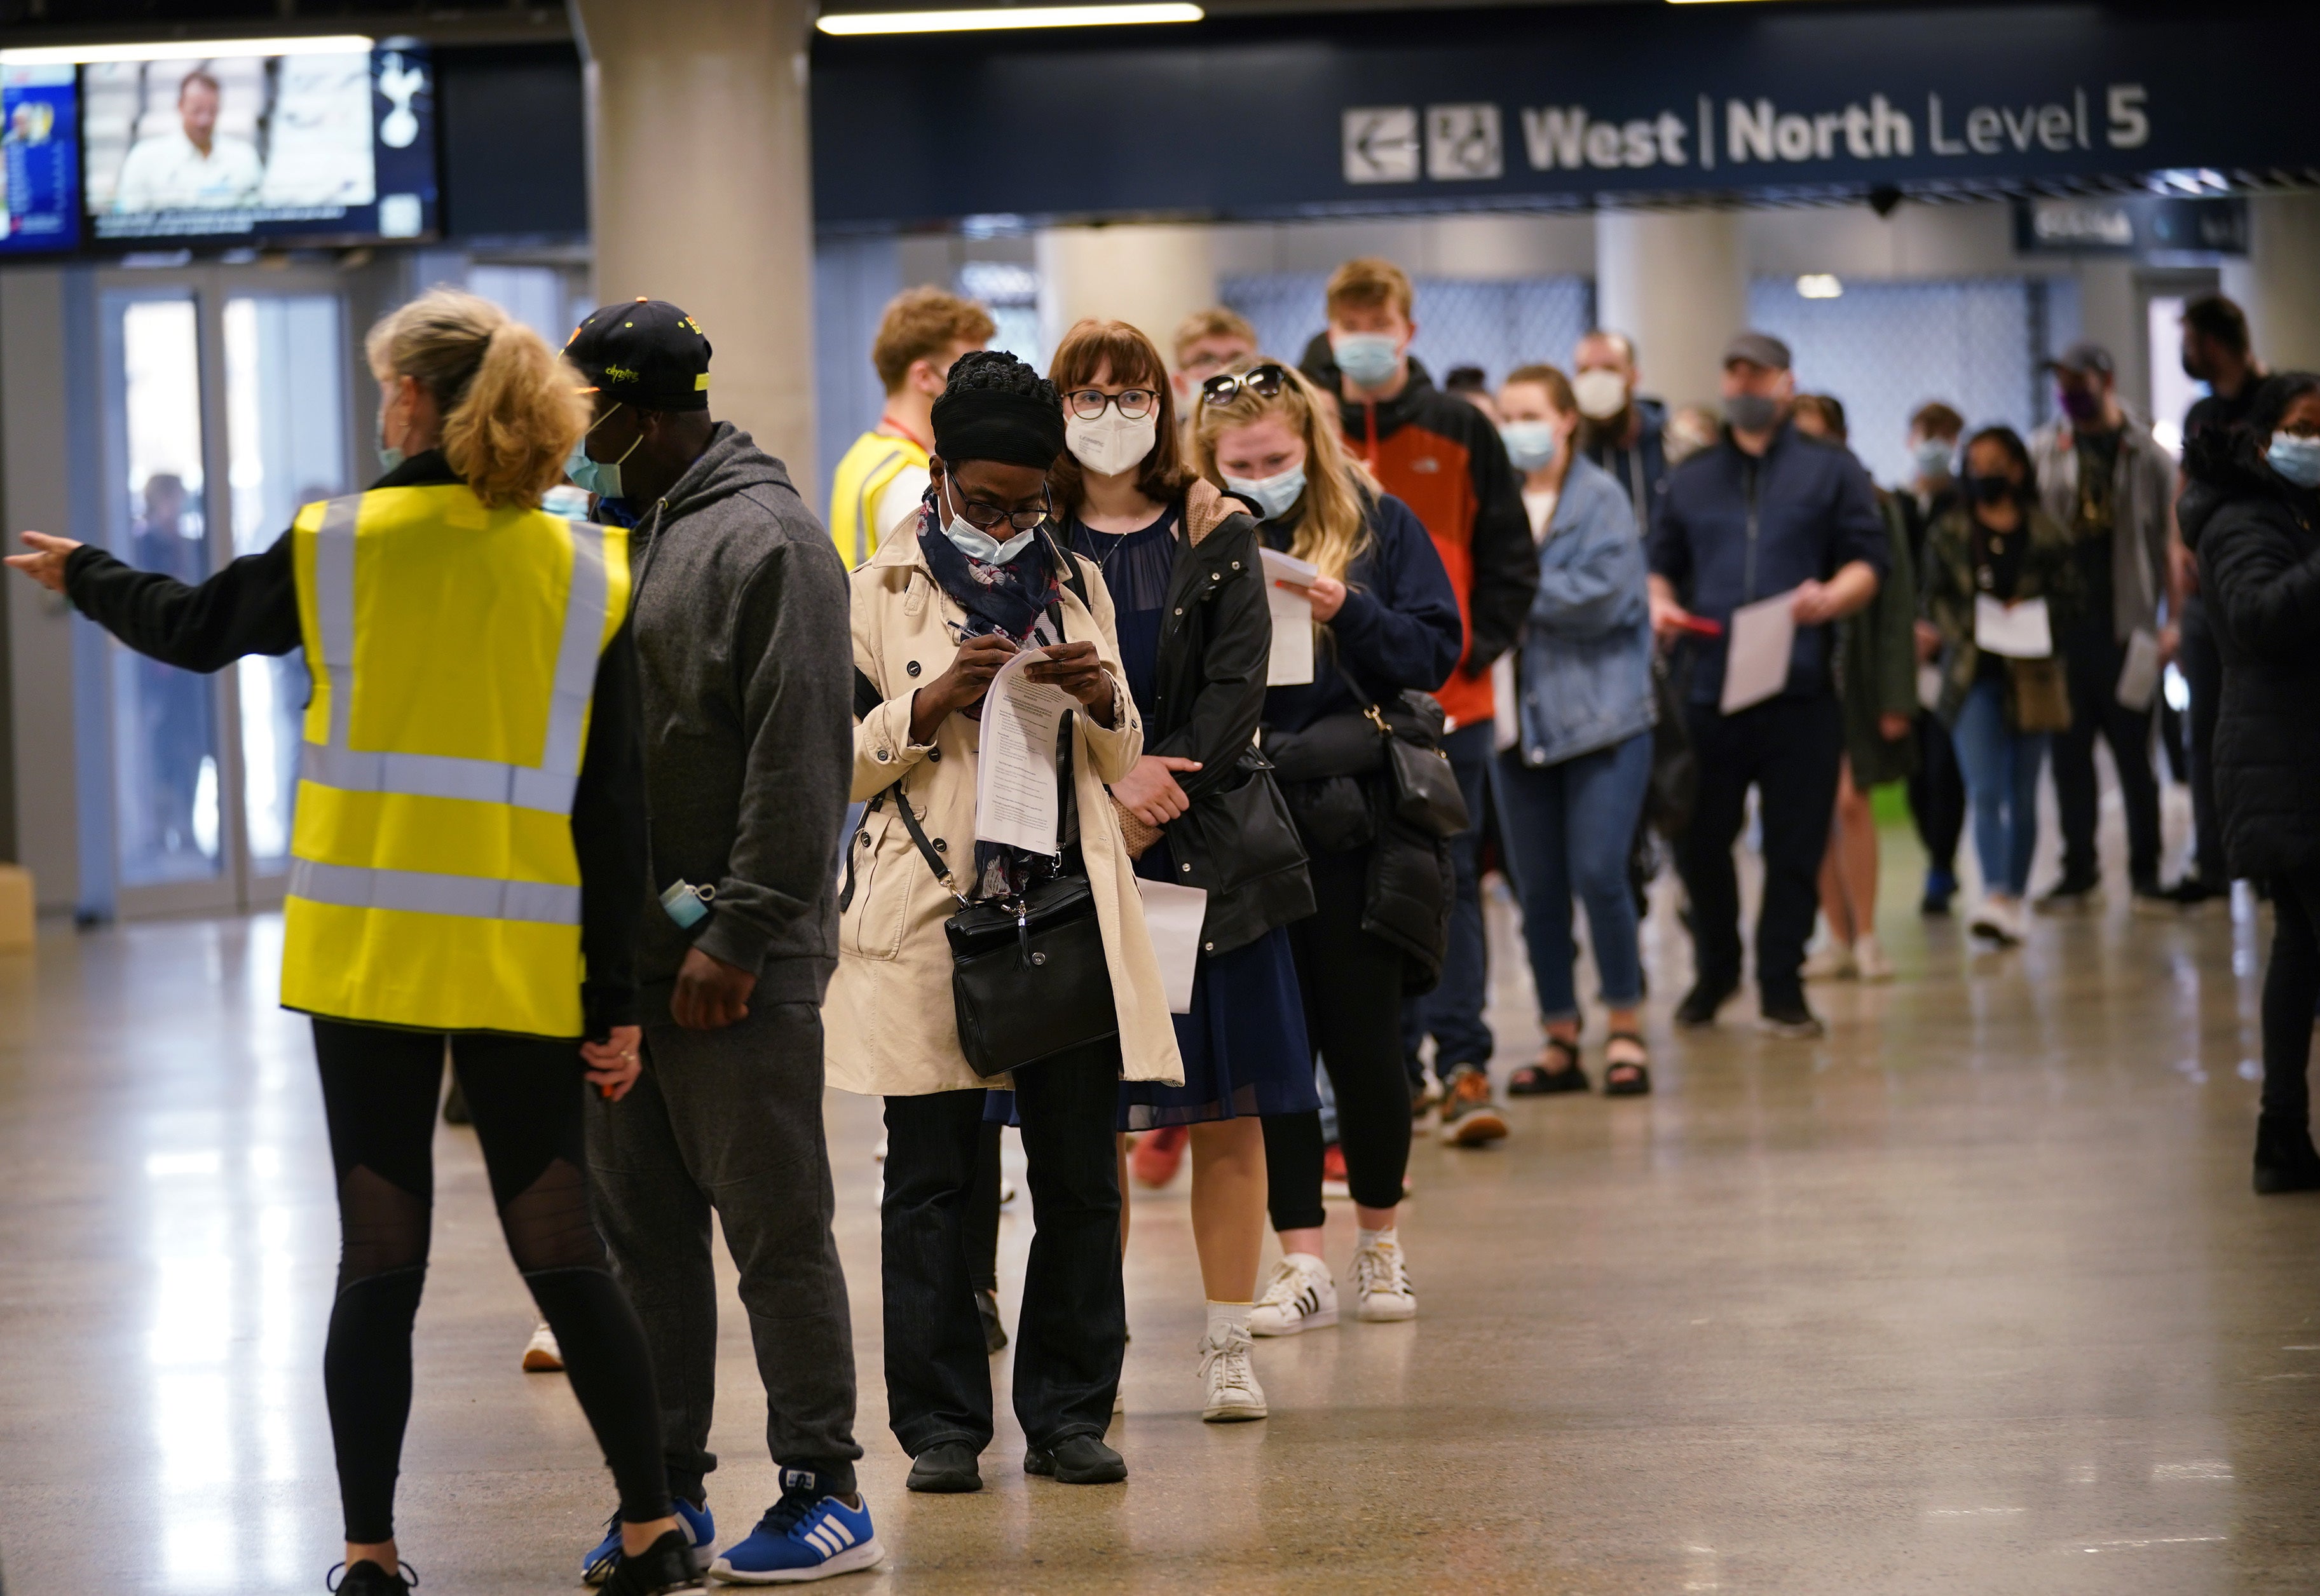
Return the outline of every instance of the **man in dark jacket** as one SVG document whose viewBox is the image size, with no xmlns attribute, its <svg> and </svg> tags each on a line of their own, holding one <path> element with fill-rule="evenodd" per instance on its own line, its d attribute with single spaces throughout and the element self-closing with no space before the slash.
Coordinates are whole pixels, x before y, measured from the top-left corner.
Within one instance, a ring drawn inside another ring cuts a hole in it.
<svg viewBox="0 0 2320 1596">
<path fill-rule="evenodd" d="M 1473 1146 L 1505 1136 L 1507 1120 L 1491 1104 L 1487 1072 L 1493 1038 L 1483 1021 L 1488 975 L 1477 867 L 1495 720 L 1491 665 L 1515 642 L 1537 586 L 1537 559 L 1517 478 L 1493 422 L 1473 405 L 1438 391 L 1411 368 L 1408 350 L 1416 331 L 1409 279 L 1390 261 L 1360 258 L 1338 268 L 1325 291 L 1331 350 L 1346 440 L 1388 492 L 1407 503 L 1428 531 L 1457 595 L 1466 631 L 1463 658 L 1438 694 L 1450 726 L 1443 748 L 1455 770 L 1473 824 L 1451 844 L 1458 889 L 1439 985 L 1406 1006 L 1405 1041 L 1413 1070 L 1425 1036 L 1436 1038 L 1436 1071 L 1444 1086 L 1444 1140 Z"/>
<path fill-rule="evenodd" d="M 643 1075 L 622 1102 L 589 1102 L 588 1147 L 601 1224 L 619 1276 L 643 1319 L 659 1380 L 671 1490 L 705 1562 L 712 1532 L 704 1501 L 717 1349 L 711 1210 L 723 1221 L 766 1393 L 768 1451 L 783 1471 L 784 1501 L 753 1534 L 716 1560 L 745 1580 L 811 1578 L 865 1564 L 842 1560 L 873 1543 L 855 1491 L 855 1374 L 847 1296 L 831 1229 L 834 1197 L 823 1129 L 821 998 L 836 966 L 835 869 L 851 766 L 848 600 L 844 566 L 779 462 L 707 410 L 710 343 L 676 306 L 642 301 L 599 309 L 575 332 L 565 354 L 595 388 L 595 419 L 573 476 L 603 497 L 599 512 L 633 521 L 633 615 L 642 697 L 652 875 L 638 952 L 645 1029 Z M 837 1515 L 848 1533 L 801 1541 L 787 1530 Z M 618 1555 L 618 1536 L 590 1559 L 592 1568 Z"/>
<path fill-rule="evenodd" d="M 1662 496 L 1649 546 L 1654 625 L 1663 639 L 1691 635 L 1689 721 L 1699 766 L 1699 797 L 1677 858 L 1690 900 L 1698 979 L 1675 1014 L 1684 1026 L 1708 1026 L 1739 984 L 1742 965 L 1737 885 L 1732 856 L 1750 784 L 1760 790 L 1765 882 L 1756 941 L 1761 1018 L 1771 1033 L 1793 1037 L 1819 1036 L 1823 1027 L 1805 1003 L 1799 970 L 1817 907 L 1817 883 L 1837 787 L 1844 730 L 1833 678 L 1832 622 L 1870 603 L 1890 563 L 1887 529 L 1867 475 L 1845 450 L 1799 435 L 1788 419 L 1795 388 L 1788 348 L 1772 336 L 1746 331 L 1727 346 L 1722 379 L 1727 424 L 1718 444 L 1676 467 Z M 1783 691 L 1727 715 L 1720 712 L 1728 630 L 1735 609 L 1788 592 L 1796 631 Z M 1696 636 L 1701 621 L 1715 623 L 1717 637 Z"/>
<path fill-rule="evenodd" d="M 1598 329 L 1588 332 L 1579 341 L 1572 353 L 1572 386 L 1582 420 L 1579 440 L 1581 452 L 1614 478 L 1626 492 L 1634 510 L 1639 536 L 1647 534 L 1654 503 L 1663 485 L 1669 467 L 1664 445 L 1665 405 L 1636 392 L 1639 376 L 1634 345 L 1625 334 Z"/>
</svg>

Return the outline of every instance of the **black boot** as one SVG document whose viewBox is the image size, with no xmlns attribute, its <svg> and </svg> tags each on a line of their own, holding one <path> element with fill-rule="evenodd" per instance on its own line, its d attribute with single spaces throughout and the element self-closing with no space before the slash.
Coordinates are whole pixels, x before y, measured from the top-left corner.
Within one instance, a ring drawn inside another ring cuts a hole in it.
<svg viewBox="0 0 2320 1596">
<path fill-rule="evenodd" d="M 2262 1195 L 2320 1189 L 2320 1151 L 2315 1151 L 2306 1122 L 2301 1119 L 2267 1112 L 2261 1114 L 2253 1165 L 2252 1190 Z"/>
</svg>

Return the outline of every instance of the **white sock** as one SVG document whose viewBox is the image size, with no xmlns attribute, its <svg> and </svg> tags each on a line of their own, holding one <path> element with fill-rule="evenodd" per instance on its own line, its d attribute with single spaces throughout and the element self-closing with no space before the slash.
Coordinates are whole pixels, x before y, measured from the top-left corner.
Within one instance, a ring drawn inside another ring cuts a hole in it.
<svg viewBox="0 0 2320 1596">
<path fill-rule="evenodd" d="M 1300 1263 L 1326 1272 L 1326 1263 L 1318 1254 L 1300 1251 L 1284 1251 L 1284 1261 Z"/>
<path fill-rule="evenodd" d="M 1357 1248 L 1364 1249 L 1378 1245 L 1398 1246 L 1398 1231 L 1395 1227 L 1391 1226 L 1378 1229 L 1357 1228 Z"/>
<path fill-rule="evenodd" d="M 1237 1330 L 1245 1336 L 1248 1333 L 1253 1303 L 1210 1301 L 1206 1303 L 1208 1337 L 1211 1341 L 1221 1343 L 1228 1332 Z"/>
</svg>

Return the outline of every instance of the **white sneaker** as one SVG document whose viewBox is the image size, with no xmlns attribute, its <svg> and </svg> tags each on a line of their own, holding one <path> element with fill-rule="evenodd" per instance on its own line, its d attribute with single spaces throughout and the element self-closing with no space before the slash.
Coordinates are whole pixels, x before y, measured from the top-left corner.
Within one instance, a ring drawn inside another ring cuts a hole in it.
<svg viewBox="0 0 2320 1596">
<path fill-rule="evenodd" d="M 1882 983 L 1893 980 L 1896 975 L 1895 967 L 1874 934 L 1864 934 L 1856 942 L 1852 951 L 1857 977 L 1862 983 Z"/>
<path fill-rule="evenodd" d="M 1980 900 L 1969 922 L 1969 932 L 2005 948 L 2017 945 L 2023 939 L 2024 927 L 2020 908 L 2013 900 L 1987 893 Z"/>
<path fill-rule="evenodd" d="M 1801 967 L 1801 977 L 1808 981 L 1830 981 L 1853 978 L 1859 973 L 1854 948 L 1831 939 L 1824 942 L 1808 956 Z"/>
<path fill-rule="evenodd" d="M 1357 1299 L 1356 1318 L 1364 1321 L 1397 1321 L 1413 1319 L 1418 1310 L 1413 1289 L 1409 1280 L 1405 1258 L 1397 1240 L 1387 1239 L 1357 1249 L 1352 1265 Z"/>
<path fill-rule="evenodd" d="M 1250 1328 L 1253 1337 L 1280 1337 L 1337 1324 L 1338 1304 L 1334 1280 L 1323 1260 L 1308 1254 L 1288 1254 L 1277 1265 L 1252 1310 Z"/>
<path fill-rule="evenodd" d="M 1202 1417 L 1206 1422 L 1219 1423 L 1266 1419 L 1269 1411 L 1264 1394 L 1254 1373 L 1251 1359 L 1253 1341 L 1249 1334 L 1228 1328 L 1220 1339 L 1213 1333 L 1204 1337 L 1200 1346 L 1201 1371 L 1207 1388 Z"/>
<path fill-rule="evenodd" d="M 547 1321 L 543 1319 L 537 1325 L 524 1349 L 521 1365 L 526 1373 L 546 1373 L 561 1372 L 565 1367 L 557 1337 Z"/>
</svg>

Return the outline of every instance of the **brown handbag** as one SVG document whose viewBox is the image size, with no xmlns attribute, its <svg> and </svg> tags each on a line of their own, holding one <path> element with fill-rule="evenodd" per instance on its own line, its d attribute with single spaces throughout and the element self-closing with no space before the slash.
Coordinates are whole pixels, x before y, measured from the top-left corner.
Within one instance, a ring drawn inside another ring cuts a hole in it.
<svg viewBox="0 0 2320 1596">
<path fill-rule="evenodd" d="M 2059 657 L 2034 659 L 2015 658 L 2007 660 L 2016 730 L 2025 733 L 2059 733 L 2068 730 L 2072 721 L 2065 671 Z"/>
</svg>

